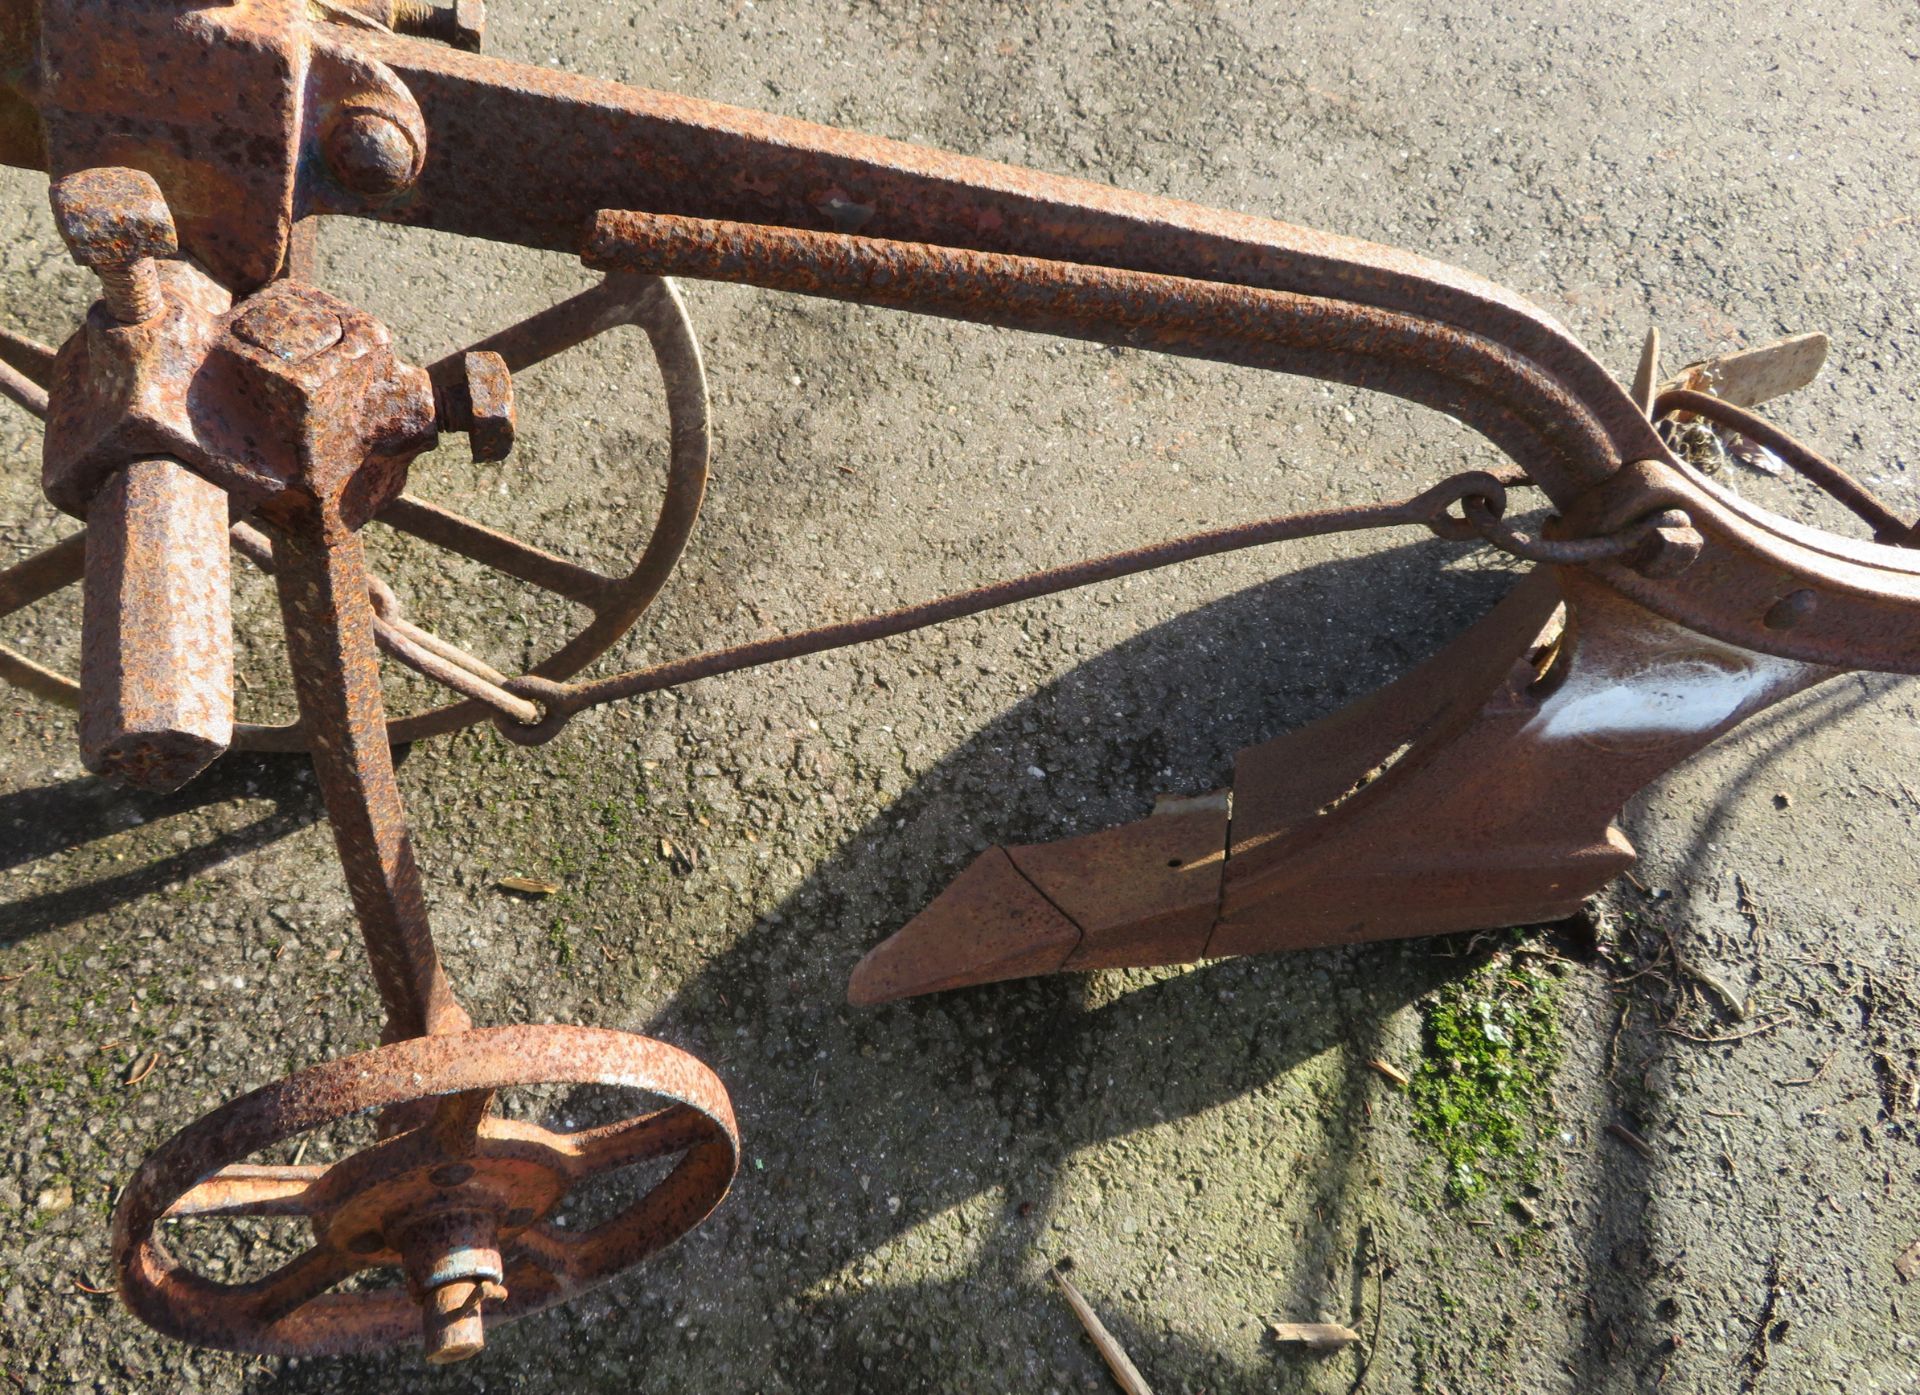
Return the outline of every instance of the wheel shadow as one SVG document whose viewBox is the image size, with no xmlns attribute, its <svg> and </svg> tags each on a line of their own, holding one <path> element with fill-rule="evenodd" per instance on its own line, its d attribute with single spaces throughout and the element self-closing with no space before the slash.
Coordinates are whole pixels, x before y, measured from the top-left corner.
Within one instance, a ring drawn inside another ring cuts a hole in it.
<svg viewBox="0 0 1920 1395">
<path fill-rule="evenodd" d="M 1235 750 L 1330 712 L 1424 658 L 1493 605 L 1515 579 L 1508 570 L 1441 565 L 1453 551 L 1427 542 L 1306 568 L 1179 616 L 1078 666 L 990 722 L 816 866 L 800 887 L 660 1006 L 611 981 L 595 1004 L 595 1020 L 660 1037 L 701 1055 L 730 1087 L 746 1145 L 734 1193 L 710 1221 L 627 1280 L 499 1331 L 476 1363 L 426 1377 L 414 1353 L 283 1366 L 248 1385 L 260 1391 L 389 1390 L 402 1370 L 438 1389 L 600 1389 L 896 1392 L 981 1389 L 989 1374 L 1039 1389 L 1077 1385 L 1100 1369 L 1076 1324 L 1040 1276 L 1057 1251 L 1125 1244 L 1123 1204 L 1092 1223 L 1062 1188 L 1076 1153 L 1258 1095 L 1292 1112 L 1298 1067 L 1334 1053 L 1304 1109 L 1300 1153 L 1274 1172 L 1275 1186 L 1325 1219 L 1269 1298 L 1283 1307 L 1344 1309 L 1362 1275 L 1343 1272 L 1332 1289 L 1304 1256 L 1317 1246 L 1351 1254 L 1367 1159 L 1369 1057 L 1381 1054 L 1387 1021 L 1410 1002 L 1477 963 L 1452 942 L 1387 943 L 1120 975 L 1051 977 L 954 992 L 864 1012 L 844 1005 L 845 978 L 861 953 L 923 906 L 985 844 L 1063 837 L 1142 815 L 1158 790 L 1199 791 L 1228 783 Z M 1321 1364 L 1290 1388 L 1287 1366 L 1267 1360 L 1251 1371 L 1177 1330 L 1133 1327 L 1093 1271 L 1084 1282 L 1123 1340 L 1174 1389 L 1327 1389 L 1332 1368 Z M 1277 1204 L 1197 1159 L 1188 1185 L 1227 1212 Z M 917 1234 L 934 1219 L 965 1242 L 932 1255 Z"/>
<path fill-rule="evenodd" d="M 130 869 L 49 891 L 22 895 L 0 905 L 0 950 L 109 910 L 197 876 L 232 858 L 275 841 L 325 817 L 305 756 L 230 754 L 178 791 L 162 795 L 131 791 L 90 775 L 0 795 L 0 874 L 140 828 L 157 831 L 169 821 L 211 807 L 266 800 L 270 809 L 251 821 L 155 859 L 135 856 Z"/>
</svg>

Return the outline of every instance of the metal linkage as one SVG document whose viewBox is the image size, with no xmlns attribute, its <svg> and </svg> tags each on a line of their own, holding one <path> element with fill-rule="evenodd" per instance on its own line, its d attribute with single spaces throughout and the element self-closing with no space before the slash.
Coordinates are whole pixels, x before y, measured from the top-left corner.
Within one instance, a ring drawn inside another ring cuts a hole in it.
<svg viewBox="0 0 1920 1395">
<path fill-rule="evenodd" d="M 1687 527 L 1684 512 L 1663 509 L 1608 535 L 1561 541 L 1528 538 L 1503 521 L 1508 487 L 1530 483 L 1522 476 L 1473 471 L 1455 475 L 1404 501 L 1280 516 L 1230 528 L 1195 533 L 1157 544 L 1041 571 L 872 616 L 679 659 L 589 682 L 564 683 L 530 676 L 506 681 L 509 691 L 537 700 L 545 714 L 533 724 L 499 726 L 510 739 L 522 744 L 542 744 L 557 735 L 568 720 L 585 709 L 732 672 L 891 637 L 1030 600 L 1202 558 L 1286 541 L 1399 526 L 1423 526 L 1445 540 L 1481 540 L 1523 560 L 1568 564 L 1635 557 Z M 1462 506 L 1464 518 L 1448 514 L 1454 504 Z"/>
<path fill-rule="evenodd" d="M 0 647 L 0 677 L 77 711 L 88 764 L 134 784 L 178 784 L 227 748 L 310 751 L 386 1018 L 380 1049 L 309 1068 L 191 1123 L 145 1161 L 115 1209 L 114 1251 L 127 1306 L 162 1333 L 241 1351 L 321 1356 L 420 1340 L 433 1363 L 474 1356 L 492 1326 L 614 1276 L 705 1218 L 731 1185 L 739 1142 L 724 1088 L 700 1063 L 655 1041 L 581 1027 L 473 1028 L 437 957 L 390 746 L 490 719 L 515 742 L 548 741 L 583 708 L 1244 547 L 1403 525 L 1503 549 L 1534 569 L 1488 618 L 1401 682 L 1307 729 L 1241 752 L 1231 790 L 1160 802 L 1152 818 L 1063 843 L 995 848 L 853 971 L 849 996 L 868 1003 L 991 979 L 1534 922 L 1567 914 L 1634 858 L 1613 817 L 1631 793 L 1755 712 L 1849 668 L 1920 673 L 1920 569 L 1915 532 L 1840 470 L 1743 409 L 1811 379 L 1826 343 L 1808 335 L 1661 379 L 1654 335 L 1628 392 L 1556 322 L 1500 286 L 1394 248 L 480 56 L 479 0 L 239 0 L 216 6 L 85 0 L 0 0 L 0 160 L 51 173 L 56 226 L 103 296 L 59 352 L 0 330 L 0 393 L 44 422 L 43 491 L 88 529 L 0 571 L 0 617 L 83 582 L 85 659 L 79 682 Z M 1031 574 L 892 611 L 596 679 L 578 679 L 660 596 L 692 533 L 707 482 L 711 435 L 701 354 L 669 275 L 707 278 L 1340 381 L 1453 413 L 1513 458 L 1521 473 L 1466 472 L 1402 501 L 1270 518 Z M 446 432 L 464 433 L 476 461 L 504 460 L 514 445 L 513 374 L 621 325 L 643 330 L 661 374 L 671 433 L 666 485 L 651 535 L 626 575 L 604 575 L 407 493 L 413 463 Z M 403 361 L 378 320 L 310 285 L 314 220 L 338 214 L 578 254 L 604 281 L 425 370 Z M 512 678 L 416 625 L 366 564 L 363 530 L 376 522 L 579 604 L 590 618 L 527 673 Z M 1874 543 L 1817 535 L 1737 499 L 1672 456 L 1654 419 L 1682 412 L 1760 441 L 1872 525 Z M 229 548 L 273 575 L 301 715 L 277 728 L 232 721 Z M 304 1216 L 316 1242 L 279 1270 L 244 1284 L 213 1283 L 169 1254 L 159 1223 L 237 1215 Z M 623 1084 L 669 1103 L 603 1129 L 561 1134 L 497 1116 L 495 1093 L 528 1084 Z M 607 1223 L 579 1233 L 557 1225 L 563 1198 L 595 1174 L 670 1155 L 675 1167 Z M 381 1142 L 326 1167 L 248 1164 L 263 1147 L 366 1110 L 379 1114 Z M 390 720 L 380 694 L 381 653 L 453 691 L 459 700 Z M 1553 513 L 1536 534 L 1508 521 L 1508 490 L 1538 487 Z M 399 1270 L 400 1289 L 332 1291 L 375 1266 Z"/>
</svg>

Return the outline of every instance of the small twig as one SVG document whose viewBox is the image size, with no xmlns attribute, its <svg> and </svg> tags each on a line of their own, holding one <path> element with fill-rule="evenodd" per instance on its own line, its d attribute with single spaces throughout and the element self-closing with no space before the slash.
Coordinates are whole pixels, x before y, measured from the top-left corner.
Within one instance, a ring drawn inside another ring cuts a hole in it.
<svg viewBox="0 0 1920 1395">
<path fill-rule="evenodd" d="M 1366 1062 L 1370 1068 L 1399 1087 L 1404 1088 L 1410 1084 L 1410 1076 L 1382 1058 L 1371 1058 Z"/>
<path fill-rule="evenodd" d="M 1323 1323 L 1286 1323 L 1276 1322 L 1269 1325 L 1272 1336 L 1278 1343 L 1303 1346 L 1312 1351 L 1322 1353 L 1338 1351 L 1359 1340 L 1359 1333 L 1341 1324 Z"/>
<path fill-rule="evenodd" d="M 1630 997 L 1623 995 L 1620 1000 L 1619 1010 L 1615 1026 L 1610 1038 L 1606 1057 L 1605 1076 L 1609 1081 L 1613 1080 L 1618 1066 L 1618 1050 L 1621 1038 L 1631 1012 L 1632 1001 Z"/>
<path fill-rule="evenodd" d="M 110 1296 L 116 1293 L 116 1289 L 111 1287 L 101 1288 L 93 1286 L 81 1280 L 74 1280 L 74 1287 L 81 1292 L 93 1296 Z"/>
<path fill-rule="evenodd" d="M 1662 1031 L 1686 1040 L 1702 1044 L 1723 1044 L 1740 1041 L 1774 1029 L 1794 1019 L 1794 1014 L 1787 1014 L 1743 1031 L 1724 1035 L 1701 1035 L 1665 1024 L 1661 1026 Z"/>
<path fill-rule="evenodd" d="M 1153 1395 L 1152 1390 L 1119 1343 L 1112 1336 L 1073 1283 L 1066 1276 L 1066 1269 L 1072 1266 L 1071 1258 L 1063 1256 L 1050 1270 L 1051 1275 L 1111 1372 L 1117 1385 L 1128 1395 Z"/>
<path fill-rule="evenodd" d="M 1785 1080 L 1778 1083 L 1784 1086 L 1806 1086 L 1817 1082 L 1824 1077 L 1830 1065 L 1839 1053 L 1840 1048 L 1836 1046 L 1823 1060 L 1814 1073 L 1804 1078 Z"/>
<path fill-rule="evenodd" d="M 1605 1132 L 1634 1149 L 1644 1157 L 1651 1158 L 1655 1156 L 1655 1150 L 1648 1141 L 1628 1127 L 1618 1122 L 1611 1122 L 1606 1125 Z"/>
<path fill-rule="evenodd" d="M 125 1080 L 125 1085 L 129 1088 L 139 1085 L 153 1073 L 160 1060 L 160 1053 L 156 1051 L 151 1053 L 143 1065 L 131 1072 Z"/>
</svg>

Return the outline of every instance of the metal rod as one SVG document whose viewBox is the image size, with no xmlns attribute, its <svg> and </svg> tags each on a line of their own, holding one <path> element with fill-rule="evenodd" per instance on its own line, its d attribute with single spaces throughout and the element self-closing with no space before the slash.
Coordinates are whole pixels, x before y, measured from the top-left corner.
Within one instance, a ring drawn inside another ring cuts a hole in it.
<svg viewBox="0 0 1920 1395">
<path fill-rule="evenodd" d="M 595 218 L 582 258 L 592 267 L 735 282 L 1328 379 L 1399 396 L 1467 420 L 1519 463 L 1564 507 L 1579 489 L 1605 479 L 1622 461 L 1599 416 L 1524 354 L 1468 329 L 1411 314 L 1336 299 L 1139 271 L 934 245 L 639 212 L 605 211 Z"/>
<path fill-rule="evenodd" d="M 431 935 L 423 891 L 394 770 L 381 701 L 373 616 L 361 539 L 339 525 L 312 518 L 279 530 L 274 552 L 288 651 L 302 723 L 387 1019 L 386 1041 L 464 1030 L 469 1024 L 443 973 Z"/>
<path fill-rule="evenodd" d="M 529 743 L 548 740 L 571 715 L 587 707 L 626 699 L 708 677 L 889 637 L 1015 603 L 1200 558 L 1272 543 L 1335 533 L 1411 525 L 1435 526 L 1452 504 L 1468 498 L 1486 499 L 1498 518 L 1507 486 L 1526 482 L 1517 477 L 1465 471 L 1408 500 L 1283 516 L 1228 528 L 1197 533 L 1139 549 L 1115 553 L 973 589 L 893 611 L 671 661 L 585 683 L 562 683 L 530 676 L 510 681 L 508 689 L 543 703 L 549 714 L 537 727 L 502 727 L 509 736 Z"/>
<path fill-rule="evenodd" d="M 1676 412 L 1687 412 L 1756 441 L 1869 525 L 1877 542 L 1898 545 L 1907 542 L 1915 531 L 1851 475 L 1764 418 L 1710 394 L 1689 389 L 1672 389 L 1660 394 L 1653 404 L 1654 419 Z"/>
</svg>

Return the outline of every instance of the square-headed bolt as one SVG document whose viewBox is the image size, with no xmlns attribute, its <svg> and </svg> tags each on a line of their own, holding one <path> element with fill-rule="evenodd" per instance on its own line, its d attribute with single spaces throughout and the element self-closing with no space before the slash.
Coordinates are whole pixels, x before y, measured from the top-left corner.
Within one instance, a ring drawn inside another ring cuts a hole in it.
<svg viewBox="0 0 1920 1395">
<path fill-rule="evenodd" d="M 173 217 L 156 182 L 146 172 L 120 167 L 89 169 L 61 177 L 51 185 L 51 204 L 56 225 L 77 264 L 93 270 L 103 283 L 103 297 L 111 314 L 122 324 L 141 324 L 154 317 L 164 306 L 154 259 L 174 257 L 179 249 Z"/>
<path fill-rule="evenodd" d="M 504 358 L 494 351 L 465 352 L 460 361 L 461 380 L 452 383 L 443 378 L 436 386 L 436 413 L 439 430 L 468 434 L 471 457 L 478 464 L 506 459 L 513 447 L 516 429 L 515 399 L 511 373 Z"/>
</svg>

